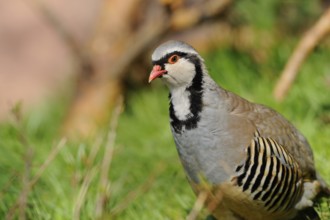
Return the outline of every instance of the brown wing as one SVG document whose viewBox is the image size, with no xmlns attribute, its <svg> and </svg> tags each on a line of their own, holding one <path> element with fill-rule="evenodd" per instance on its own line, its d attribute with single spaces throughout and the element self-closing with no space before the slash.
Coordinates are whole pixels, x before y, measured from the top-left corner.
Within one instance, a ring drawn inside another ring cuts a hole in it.
<svg viewBox="0 0 330 220">
<path fill-rule="evenodd" d="M 285 147 L 288 152 L 292 155 L 299 164 L 303 172 L 303 175 L 305 178 L 316 179 L 315 169 L 314 164 L 314 160 L 312 150 L 308 142 L 304 136 L 288 121 L 281 115 L 275 111 L 262 105 L 254 105 L 254 110 L 249 116 L 254 123 L 263 137 L 269 137 L 273 139 L 281 145 Z"/>
<path fill-rule="evenodd" d="M 305 137 L 287 120 L 281 115 L 275 111 L 265 106 L 257 104 L 252 103 L 230 92 L 225 92 L 228 100 L 229 111 L 236 115 L 244 118 L 250 120 L 253 125 L 257 128 L 260 133 L 260 135 L 266 138 L 271 138 L 276 141 L 279 145 L 285 146 L 286 150 L 293 156 L 298 163 L 302 170 L 304 178 L 316 179 L 313 155 L 311 148 Z"/>
</svg>

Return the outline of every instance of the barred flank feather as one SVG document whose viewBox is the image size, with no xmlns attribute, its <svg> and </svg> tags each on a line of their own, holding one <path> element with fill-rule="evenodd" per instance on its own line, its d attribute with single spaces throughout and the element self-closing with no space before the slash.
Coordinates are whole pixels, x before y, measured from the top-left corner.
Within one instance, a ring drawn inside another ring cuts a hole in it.
<svg viewBox="0 0 330 220">
<path fill-rule="evenodd" d="M 301 171 L 298 164 L 288 152 L 279 144 L 270 138 L 266 138 L 260 137 L 258 133 L 256 133 L 256 137 L 251 141 L 251 145 L 247 149 L 247 157 L 245 163 L 237 168 L 238 172 L 241 166 L 244 170 L 237 178 L 237 184 L 242 190 L 244 192 L 248 193 L 252 199 L 261 201 L 267 211 L 272 212 L 282 212 L 291 209 L 301 197 L 303 188 Z"/>
</svg>

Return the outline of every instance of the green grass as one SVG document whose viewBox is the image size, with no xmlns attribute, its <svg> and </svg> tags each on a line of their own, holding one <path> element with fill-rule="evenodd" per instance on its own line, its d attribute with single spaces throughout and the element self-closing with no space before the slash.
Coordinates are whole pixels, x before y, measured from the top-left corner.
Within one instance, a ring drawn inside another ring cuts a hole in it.
<svg viewBox="0 0 330 220">
<path fill-rule="evenodd" d="M 195 198 L 185 178 L 169 129 L 167 89 L 158 81 L 148 87 L 128 93 L 124 111 L 120 117 L 109 176 L 109 196 L 106 204 L 103 219 L 115 218 L 122 219 L 184 219 L 192 208 Z M 249 52 L 236 50 L 232 48 L 221 48 L 204 55 L 211 74 L 221 86 L 250 100 L 268 105 L 276 109 L 292 121 L 309 140 L 314 151 L 316 167 L 329 184 L 330 182 L 330 125 L 326 118 L 330 118 L 330 81 L 330 65 L 329 61 L 330 51 L 326 46 L 321 47 L 310 56 L 304 65 L 286 100 L 282 103 L 276 103 L 271 94 L 275 81 L 294 45 L 294 41 L 273 45 L 265 62 L 261 63 L 253 59 Z M 97 148 L 96 140 L 67 143 L 46 169 L 29 194 L 26 212 L 29 219 L 72 219 L 78 196 L 86 176 L 92 176 L 81 211 L 80 219 L 96 219 L 95 206 L 99 193 L 106 194 L 107 190 L 99 186 L 107 130 L 99 133 L 102 140 L 101 147 L 94 160 L 90 160 L 91 152 Z M 33 177 L 44 162 L 53 148 L 60 140 L 59 129 L 65 110 L 66 103 L 60 97 L 48 105 L 35 110 L 25 118 L 14 122 L 0 124 L 0 219 L 4 219 L 21 194 L 23 185 L 22 179 L 26 158 L 26 152 L 29 145 L 33 150 L 31 176 Z M 330 219 L 329 201 L 324 201 L 320 206 L 319 210 L 324 219 Z M 19 208 L 13 209 L 15 218 L 18 217 Z M 205 210 L 201 216 L 206 216 Z"/>
</svg>

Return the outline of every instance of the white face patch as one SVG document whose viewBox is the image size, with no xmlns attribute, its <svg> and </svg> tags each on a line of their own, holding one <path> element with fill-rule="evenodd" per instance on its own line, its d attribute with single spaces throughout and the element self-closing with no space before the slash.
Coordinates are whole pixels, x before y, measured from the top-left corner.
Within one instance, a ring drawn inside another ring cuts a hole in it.
<svg viewBox="0 0 330 220">
<path fill-rule="evenodd" d="M 195 72 L 195 67 L 193 63 L 184 58 L 180 58 L 179 61 L 173 64 L 165 64 L 165 69 L 167 70 L 167 74 L 163 75 L 162 81 L 169 87 L 170 91 L 171 90 L 178 87 L 183 87 L 187 88 L 191 84 L 194 77 L 196 73 Z"/>
</svg>

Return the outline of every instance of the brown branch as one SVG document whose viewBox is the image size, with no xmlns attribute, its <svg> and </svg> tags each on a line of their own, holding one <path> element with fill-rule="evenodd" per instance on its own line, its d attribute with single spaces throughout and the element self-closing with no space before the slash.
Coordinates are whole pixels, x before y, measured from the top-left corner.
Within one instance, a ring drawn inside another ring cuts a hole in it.
<svg viewBox="0 0 330 220">
<path fill-rule="evenodd" d="M 111 71 L 110 78 L 116 78 L 122 76 L 129 65 L 138 57 L 145 52 L 148 47 L 154 43 L 163 36 L 175 31 L 180 31 L 185 30 L 194 26 L 206 19 L 209 19 L 216 16 L 224 11 L 232 2 L 232 0 L 212 0 L 205 3 L 204 2 L 199 5 L 197 4 L 188 8 L 184 8 L 176 10 L 170 15 L 166 13 L 162 13 L 162 15 L 155 20 L 152 13 L 146 19 L 146 23 L 140 28 L 137 31 L 128 41 L 129 43 L 126 47 L 125 51 L 126 51 L 125 55 L 120 58 L 117 62 L 111 65 Z"/>
<path fill-rule="evenodd" d="M 302 38 L 292 54 L 283 71 L 275 87 L 273 94 L 276 100 L 282 101 L 290 88 L 292 84 L 295 79 L 300 67 L 309 54 L 321 40 L 323 40 L 325 36 L 329 33 L 330 29 L 330 7 L 322 16 L 317 22 Z"/>
</svg>

